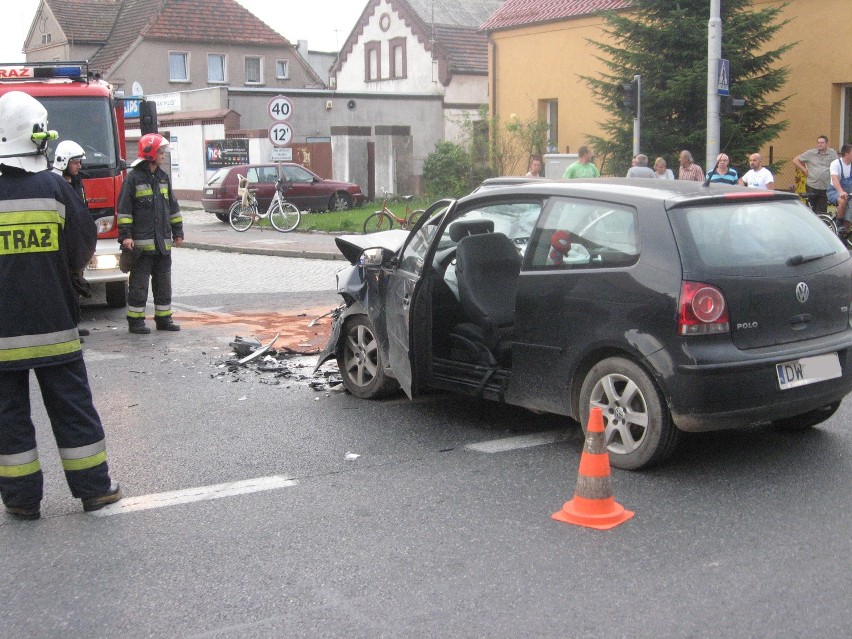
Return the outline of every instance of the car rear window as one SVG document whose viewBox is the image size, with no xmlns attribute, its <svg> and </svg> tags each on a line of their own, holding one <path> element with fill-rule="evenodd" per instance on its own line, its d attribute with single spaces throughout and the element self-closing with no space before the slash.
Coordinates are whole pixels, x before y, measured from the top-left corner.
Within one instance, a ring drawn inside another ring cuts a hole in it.
<svg viewBox="0 0 852 639">
<path fill-rule="evenodd" d="M 805 206 L 794 201 L 742 201 L 729 203 L 670 209 L 669 216 L 677 240 L 685 270 L 734 275 L 747 273 L 776 272 L 779 267 L 793 266 L 804 258 L 808 261 L 836 254 L 848 255 L 839 239 Z"/>
<path fill-rule="evenodd" d="M 207 186 L 213 186 L 221 184 L 224 181 L 230 170 L 230 168 L 221 168 L 216 171 L 210 178 L 207 183 Z"/>
</svg>

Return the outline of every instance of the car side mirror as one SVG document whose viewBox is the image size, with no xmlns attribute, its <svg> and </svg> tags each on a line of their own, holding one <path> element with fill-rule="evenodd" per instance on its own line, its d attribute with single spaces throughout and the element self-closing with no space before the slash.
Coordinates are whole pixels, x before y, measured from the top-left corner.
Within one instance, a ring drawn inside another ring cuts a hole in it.
<svg viewBox="0 0 852 639">
<path fill-rule="evenodd" d="M 121 158 L 119 160 L 118 166 L 118 170 L 121 171 L 126 171 L 127 169 L 127 164 L 125 159 Z"/>
<path fill-rule="evenodd" d="M 392 267 L 396 266 L 396 254 L 388 248 L 376 247 L 363 250 L 361 258 L 361 263 L 365 268 L 376 267 Z"/>
</svg>

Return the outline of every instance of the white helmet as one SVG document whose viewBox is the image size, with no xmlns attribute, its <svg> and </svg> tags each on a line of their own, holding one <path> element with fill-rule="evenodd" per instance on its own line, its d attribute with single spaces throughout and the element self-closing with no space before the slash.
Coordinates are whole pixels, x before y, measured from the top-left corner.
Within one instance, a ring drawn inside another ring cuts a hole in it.
<svg viewBox="0 0 852 639">
<path fill-rule="evenodd" d="M 84 149 L 77 143 L 72 140 L 64 140 L 57 145 L 54 156 L 53 168 L 64 172 L 70 160 L 75 159 L 86 160 Z"/>
<path fill-rule="evenodd" d="M 58 138 L 56 131 L 47 131 L 47 112 L 43 105 L 30 95 L 19 91 L 11 91 L 0 97 L 0 164 L 17 167 L 29 172 L 37 172 L 47 168 L 46 147 L 48 140 Z"/>
</svg>

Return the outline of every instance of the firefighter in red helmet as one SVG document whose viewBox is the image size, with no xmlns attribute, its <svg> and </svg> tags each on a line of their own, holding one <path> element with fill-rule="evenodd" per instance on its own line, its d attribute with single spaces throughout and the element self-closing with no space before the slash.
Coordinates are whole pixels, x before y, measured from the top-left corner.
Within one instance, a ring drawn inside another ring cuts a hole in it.
<svg viewBox="0 0 852 639">
<path fill-rule="evenodd" d="M 135 254 L 130 268 L 127 307 L 128 330 L 132 333 L 147 334 L 151 332 L 144 322 L 149 280 L 153 291 L 155 325 L 158 330 L 177 331 L 180 327 L 172 320 L 171 297 L 171 247 L 183 244 L 183 226 L 178 203 L 174 195 L 168 174 L 161 167 L 170 144 L 162 135 L 152 133 L 141 136 L 138 145 L 138 158 L 133 162 L 124 182 L 118 200 L 119 242 L 123 250 Z"/>
</svg>

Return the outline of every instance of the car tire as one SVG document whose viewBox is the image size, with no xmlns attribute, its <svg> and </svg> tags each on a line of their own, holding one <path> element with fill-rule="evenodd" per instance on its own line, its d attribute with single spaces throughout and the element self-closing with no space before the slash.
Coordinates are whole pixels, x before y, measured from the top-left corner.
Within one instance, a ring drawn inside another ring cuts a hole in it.
<svg viewBox="0 0 852 639">
<path fill-rule="evenodd" d="M 356 315 L 347 319 L 341 334 L 341 343 L 337 357 L 338 366 L 344 384 L 351 394 L 362 399 L 376 399 L 387 395 L 397 388 L 396 381 L 385 374 L 380 348 L 369 319 L 364 315 Z"/>
<path fill-rule="evenodd" d="M 105 295 L 107 306 L 114 308 L 120 308 L 126 306 L 128 284 L 125 280 L 118 282 L 107 282 L 105 285 Z"/>
<path fill-rule="evenodd" d="M 622 469 L 637 470 L 647 468 L 664 460 L 674 451 L 681 433 L 673 423 L 667 407 L 654 381 L 640 366 L 624 358 L 612 357 L 601 361 L 591 368 L 584 380 L 581 389 L 578 410 L 584 432 L 587 427 L 590 412 L 593 407 L 601 407 L 604 419 L 605 435 L 611 465 Z"/>
<path fill-rule="evenodd" d="M 352 207 L 352 199 L 347 193 L 337 192 L 332 195 L 329 201 L 329 211 L 341 211 L 350 210 Z"/>
<path fill-rule="evenodd" d="M 225 223 L 229 223 L 229 213 L 215 213 L 216 218 L 222 222 Z"/>
<path fill-rule="evenodd" d="M 792 417 L 779 419 L 772 422 L 773 427 L 782 431 L 792 431 L 805 430 L 823 422 L 832 417 L 839 407 L 841 402 L 837 401 L 820 408 Z"/>
</svg>

